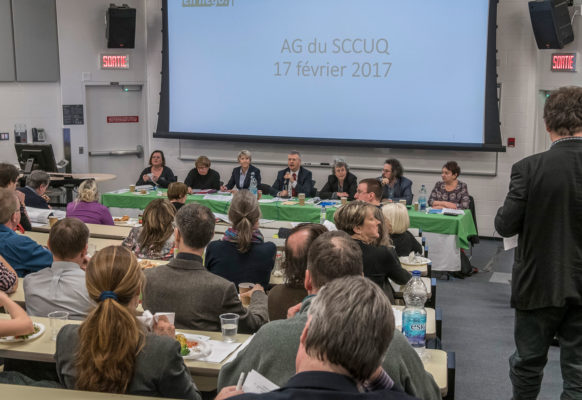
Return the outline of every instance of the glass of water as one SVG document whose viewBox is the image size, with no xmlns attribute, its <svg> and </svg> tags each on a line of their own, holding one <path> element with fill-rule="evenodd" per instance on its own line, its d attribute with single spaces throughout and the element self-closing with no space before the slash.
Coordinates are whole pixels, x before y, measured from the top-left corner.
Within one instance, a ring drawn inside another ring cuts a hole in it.
<svg viewBox="0 0 582 400">
<path fill-rule="evenodd" d="M 239 315 L 232 313 L 227 313 L 225 314 L 221 314 L 220 317 L 222 333 L 223 341 L 228 342 L 234 342 L 237 334 L 238 328 Z"/>
</svg>

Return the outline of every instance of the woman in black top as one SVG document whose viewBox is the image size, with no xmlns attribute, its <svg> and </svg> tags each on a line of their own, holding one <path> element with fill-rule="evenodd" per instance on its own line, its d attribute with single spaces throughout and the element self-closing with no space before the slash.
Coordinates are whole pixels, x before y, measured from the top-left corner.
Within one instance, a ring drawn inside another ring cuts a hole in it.
<svg viewBox="0 0 582 400">
<path fill-rule="evenodd" d="M 204 156 L 197 157 L 194 168 L 190 170 L 184 182 L 189 188 L 189 192 L 192 193 L 192 189 L 199 189 L 203 190 L 208 189 L 220 190 L 220 176 L 218 172 L 212 169 L 210 169 L 211 163 L 208 157 Z"/>
<path fill-rule="evenodd" d="M 258 227 L 261 214 L 257 198 L 247 190 L 239 190 L 233 195 L 228 214 L 229 219 L 232 223 L 232 227 L 227 230 L 221 240 L 211 242 L 206 249 L 205 266 L 209 271 L 234 283 L 238 289 L 238 284 L 242 282 L 258 283 L 264 287 L 268 286 L 276 255 L 276 247 L 274 243 L 265 241 Z"/>
<path fill-rule="evenodd" d="M 390 227 L 390 236 L 398 256 L 407 256 L 412 252 L 420 254 L 423 254 L 423 249 L 420 243 L 416 239 L 408 230 L 410 223 L 408 212 L 405 206 L 399 203 L 390 203 L 382 206 L 382 211 L 385 218 L 389 221 Z"/>
<path fill-rule="evenodd" d="M 352 201 L 357 190 L 357 185 L 358 185 L 356 176 L 349 172 L 349 168 L 346 162 L 340 160 L 335 162 L 332 168 L 332 174 L 328 176 L 328 181 L 319 193 L 319 197 L 323 199 L 337 199 L 342 197 L 346 197 Z"/>
<path fill-rule="evenodd" d="M 167 188 L 170 183 L 176 181 L 176 178 L 170 168 L 165 166 L 166 162 L 163 152 L 159 150 L 152 151 L 149 161 L 149 166 L 142 171 L 136 183 L 136 186 L 151 184 L 163 188 Z"/>
<path fill-rule="evenodd" d="M 180 182 L 173 182 L 168 186 L 167 195 L 169 201 L 170 201 L 177 211 L 183 206 L 185 205 L 186 200 L 188 193 L 188 187 L 184 183 Z"/>
<path fill-rule="evenodd" d="M 384 289 L 392 302 L 394 299 L 393 293 L 390 285 L 387 281 L 388 278 L 401 285 L 406 284 L 412 275 L 401 266 L 398 257 L 393 249 L 382 245 L 378 246 L 374 245 L 380 236 L 378 227 L 382 222 L 375 217 L 375 206 L 361 201 L 353 201 L 339 208 L 334 215 L 335 222 L 338 229 L 342 230 L 351 235 L 359 244 L 362 250 L 363 258 L 364 275 L 375 282 Z"/>
</svg>

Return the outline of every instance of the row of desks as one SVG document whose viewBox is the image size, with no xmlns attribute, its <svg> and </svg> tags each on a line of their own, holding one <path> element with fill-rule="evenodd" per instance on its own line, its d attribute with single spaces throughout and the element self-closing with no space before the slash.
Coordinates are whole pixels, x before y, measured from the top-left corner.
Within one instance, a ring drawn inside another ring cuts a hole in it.
<svg viewBox="0 0 582 400">
<path fill-rule="evenodd" d="M 49 362 L 54 362 L 54 355 L 56 351 L 56 342 L 51 339 L 51 335 L 47 331 L 38 338 L 30 341 L 12 343 L 0 342 L 0 358 L 9 358 L 34 361 Z M 184 360 L 196 384 L 201 391 L 210 391 L 216 389 L 218 374 L 225 362 L 215 363 L 202 361 Z M 442 392 L 446 393 L 447 385 L 447 369 L 446 352 L 439 350 L 427 349 L 429 357 L 423 362 L 426 370 L 432 374 Z M 212 340 L 221 340 L 221 333 L 204 331 L 186 330 L 181 329 L 180 332 L 209 336 Z M 48 329 L 50 325 L 48 318 L 38 317 L 31 317 L 34 322 L 40 322 Z M 236 338 L 236 342 L 242 343 L 248 339 L 251 335 L 239 334 Z M 0 314 L 0 319 L 6 319 L 10 317 L 6 314 Z M 72 320 L 67 323 L 74 324 L 79 324 L 82 322 Z"/>
</svg>

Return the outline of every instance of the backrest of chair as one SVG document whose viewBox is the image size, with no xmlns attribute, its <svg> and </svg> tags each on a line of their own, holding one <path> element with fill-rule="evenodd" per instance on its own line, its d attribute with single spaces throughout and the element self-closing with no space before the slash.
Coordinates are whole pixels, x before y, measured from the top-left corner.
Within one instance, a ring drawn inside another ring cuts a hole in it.
<svg viewBox="0 0 582 400">
<path fill-rule="evenodd" d="M 471 211 L 475 227 L 478 236 L 477 220 L 476 217 L 475 201 L 473 197 L 474 196 L 469 196 L 470 201 L 469 206 L 470 211 Z"/>
</svg>

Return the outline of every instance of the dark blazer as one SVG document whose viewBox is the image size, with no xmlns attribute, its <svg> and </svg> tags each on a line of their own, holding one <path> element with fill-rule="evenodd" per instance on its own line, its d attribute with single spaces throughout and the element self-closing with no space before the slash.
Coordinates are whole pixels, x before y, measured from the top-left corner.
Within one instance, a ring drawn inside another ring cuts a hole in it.
<svg viewBox="0 0 582 400">
<path fill-rule="evenodd" d="M 364 276 L 369 278 L 383 288 L 387 293 L 392 303 L 394 302 L 393 294 L 390 285 L 385 280 L 390 279 L 398 284 L 402 285 L 407 283 L 412 276 L 407 270 L 403 269 L 394 249 L 383 246 L 376 246 L 367 244 L 359 240 L 356 240 L 362 251 Z"/>
<path fill-rule="evenodd" d="M 175 326 L 179 329 L 186 329 L 216 331 L 221 331 L 219 315 L 225 313 L 235 313 L 240 315 L 239 324 L 239 333 L 254 333 L 264 324 L 268 321 L 267 298 L 266 294 L 261 292 L 253 293 L 250 306 L 246 309 L 240 301 L 234 284 L 219 276 L 207 271 L 202 264 L 202 257 L 187 253 L 179 253 L 175 259 L 171 260 L 168 264 L 145 270 L 146 283 L 143 295 L 143 307 L 153 312 L 175 312 Z"/>
<path fill-rule="evenodd" d="M 416 253 L 422 254 L 423 250 L 422 246 L 416 239 L 408 230 L 400 234 L 391 234 L 390 237 L 392 239 L 396 252 L 398 256 L 407 256 L 413 251 Z"/>
<path fill-rule="evenodd" d="M 312 172 L 301 166 L 297 175 L 297 184 L 294 190 L 298 193 L 305 193 L 307 197 L 310 197 L 312 192 L 313 187 L 312 178 Z M 288 180 L 284 179 L 285 174 L 291 170 L 287 168 L 278 172 L 277 178 L 272 187 L 275 196 L 279 192 L 286 189 L 286 187 L 288 184 Z"/>
<path fill-rule="evenodd" d="M 35 190 L 27 186 L 26 187 L 18 188 L 16 189 L 25 194 L 25 203 L 26 207 L 30 207 L 42 209 L 49 209 L 49 206 L 47 202 L 44 198 L 37 194 Z"/>
<path fill-rule="evenodd" d="M 396 389 L 386 389 L 360 393 L 356 382 L 347 376 L 331 372 L 315 371 L 305 371 L 297 374 L 290 378 L 288 382 L 282 387 L 274 391 L 261 394 L 256 394 L 248 393 L 231 398 L 234 399 L 242 399 L 289 400 L 293 399 L 310 400 L 322 400 L 354 399 L 363 400 L 367 399 L 404 400 L 411 400 L 418 399 Z"/>
<path fill-rule="evenodd" d="M 413 197 L 412 190 L 412 181 L 404 177 L 399 177 L 396 181 L 394 185 L 394 189 L 393 196 L 389 197 L 389 189 L 388 185 L 384 185 L 383 188 L 382 199 L 389 198 L 395 202 L 397 202 L 401 199 L 405 199 L 408 205 L 412 204 Z M 381 177 L 378 179 L 381 180 Z"/>
<path fill-rule="evenodd" d="M 234 283 L 236 287 L 243 282 L 259 283 L 266 289 L 269 283 L 270 277 L 274 264 L 276 252 L 276 246 L 273 242 L 256 243 L 252 243 L 251 247 L 247 253 L 242 253 L 238 251 L 236 243 L 219 240 L 210 243 L 206 249 L 205 262 L 205 266 L 209 271 L 226 279 Z"/>
<path fill-rule="evenodd" d="M 339 191 L 338 186 L 338 178 L 333 174 L 328 176 L 328 181 L 324 186 L 319 193 L 319 197 L 323 199 L 338 198 L 334 195 Z M 348 173 L 344 181 L 343 191 L 348 193 L 348 200 L 354 200 L 355 192 L 356 194 L 358 184 L 356 176 L 348 172 Z"/>
<path fill-rule="evenodd" d="M 169 184 L 177 180 L 172 171 L 169 167 L 164 166 L 162 173 L 158 179 L 156 185 L 162 188 L 167 188 Z M 137 181 L 136 186 L 151 184 L 153 183 L 151 181 L 147 181 L 147 182 L 143 180 L 143 175 L 151 173 L 151 166 L 146 168 L 141 172 Z"/>
<path fill-rule="evenodd" d="M 515 259 L 512 274 L 511 306 L 521 310 L 530 310 L 548 307 L 582 306 L 582 140 L 555 141 L 549 150 L 526 158 L 514 164 L 512 168 L 509 190 L 503 206 L 499 209 L 495 218 L 495 228 L 501 236 L 508 237 L 519 233 L 518 246 L 515 250 Z"/>
<path fill-rule="evenodd" d="M 254 173 L 257 180 L 257 188 L 261 183 L 261 179 L 260 170 L 256 167 L 251 164 L 248 170 L 245 178 L 243 187 L 239 186 L 241 168 L 240 166 L 233 169 L 230 179 L 226 186 L 230 191 L 235 185 L 237 189 L 248 189 L 250 185 L 250 181 L 251 173 L 255 172 Z"/>
<path fill-rule="evenodd" d="M 188 186 L 193 189 L 211 189 L 220 190 L 220 176 L 218 172 L 212 169 L 209 169 L 207 175 L 200 175 L 195 167 L 189 171 L 184 183 Z"/>
<path fill-rule="evenodd" d="M 287 318 L 287 312 L 289 308 L 303 301 L 303 300 L 308 294 L 306 290 L 303 286 L 299 287 L 289 287 L 284 284 L 278 284 L 270 289 L 268 295 L 268 303 L 269 317 L 270 321 Z"/>
<path fill-rule="evenodd" d="M 125 393 L 135 395 L 187 399 L 201 399 L 200 394 L 192 381 L 190 373 L 181 356 L 179 343 L 171 338 L 147 333 L 145 340 L 145 347 L 137 354 L 133 376 Z M 57 335 L 55 359 L 56 363 L 56 369 L 60 383 L 67 389 L 76 389 L 76 356 L 79 346 L 79 325 L 65 325 Z"/>
</svg>

